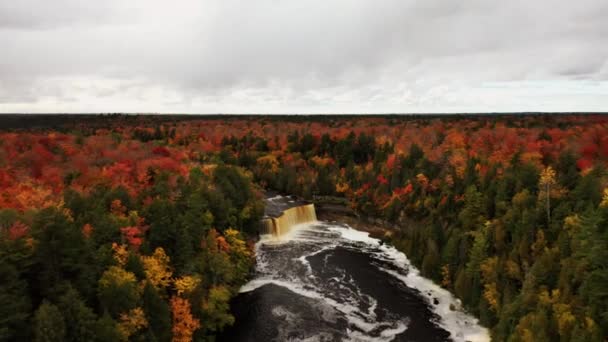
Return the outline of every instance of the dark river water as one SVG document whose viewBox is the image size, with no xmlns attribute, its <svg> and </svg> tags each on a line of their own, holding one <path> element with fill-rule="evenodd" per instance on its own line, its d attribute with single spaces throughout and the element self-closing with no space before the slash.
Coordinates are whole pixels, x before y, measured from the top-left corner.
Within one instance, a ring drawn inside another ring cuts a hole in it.
<svg viewBox="0 0 608 342">
<path fill-rule="evenodd" d="M 315 222 L 300 225 L 281 238 L 265 237 L 256 245 L 257 261 L 255 277 L 241 289 L 241 293 L 233 300 L 232 307 L 236 320 L 235 324 L 221 335 L 220 341 L 489 341 L 487 329 L 478 325 L 476 319 L 462 311 L 459 303 L 451 294 L 419 275 L 403 253 L 345 225 L 335 223 Z"/>
</svg>

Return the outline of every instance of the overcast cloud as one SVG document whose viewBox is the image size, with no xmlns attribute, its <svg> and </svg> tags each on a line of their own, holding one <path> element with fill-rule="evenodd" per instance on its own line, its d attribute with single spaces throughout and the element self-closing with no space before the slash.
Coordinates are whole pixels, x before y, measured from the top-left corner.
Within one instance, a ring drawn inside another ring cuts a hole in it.
<svg viewBox="0 0 608 342">
<path fill-rule="evenodd" d="M 112 0 L 98 1 L 66 0 L 0 1 L 0 112 L 145 112 L 190 113 L 341 113 L 546 111 L 608 111 L 608 0 L 551 1 L 547 0 L 468 1 L 352 0 L 278 1 Z"/>
</svg>

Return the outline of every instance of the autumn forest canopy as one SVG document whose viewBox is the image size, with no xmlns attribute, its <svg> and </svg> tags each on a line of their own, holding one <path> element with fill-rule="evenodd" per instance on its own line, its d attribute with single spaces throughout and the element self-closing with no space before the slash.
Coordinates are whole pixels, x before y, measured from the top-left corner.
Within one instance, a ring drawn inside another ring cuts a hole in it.
<svg viewBox="0 0 608 342">
<path fill-rule="evenodd" d="M 234 322 L 229 303 L 249 277 L 254 263 L 253 247 L 264 210 L 264 192 L 268 189 L 314 201 L 339 200 L 362 217 L 379 218 L 395 227 L 385 239 L 404 252 L 421 273 L 456 295 L 498 341 L 605 341 L 608 329 L 608 115 L 573 115 L 425 116 L 250 116 L 246 117 L 130 116 L 119 115 L 78 117 L 36 116 L 34 120 L 17 116 L 1 118 L 0 131 L 0 340 L 97 341 L 213 341 L 221 330 Z"/>
</svg>

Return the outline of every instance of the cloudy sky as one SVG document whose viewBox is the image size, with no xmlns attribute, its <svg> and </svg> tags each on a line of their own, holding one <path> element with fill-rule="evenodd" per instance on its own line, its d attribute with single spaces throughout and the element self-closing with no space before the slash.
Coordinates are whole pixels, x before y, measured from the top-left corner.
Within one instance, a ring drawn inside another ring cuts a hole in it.
<svg viewBox="0 0 608 342">
<path fill-rule="evenodd" d="M 350 113 L 435 112 L 560 111 L 608 111 L 608 0 L 579 0 L 575 1 L 527 0 L 492 1 L 482 0 L 381 0 L 303 0 L 212 1 L 190 0 L 115 0 L 93 1 L 71 0 L 0 1 L 0 112 L 154 112 L 177 113 Z"/>
</svg>

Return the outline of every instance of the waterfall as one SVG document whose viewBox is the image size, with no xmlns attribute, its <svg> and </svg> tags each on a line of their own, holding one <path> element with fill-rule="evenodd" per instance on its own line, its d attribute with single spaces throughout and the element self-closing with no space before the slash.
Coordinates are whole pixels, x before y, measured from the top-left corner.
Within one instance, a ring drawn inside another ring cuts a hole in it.
<svg viewBox="0 0 608 342">
<path fill-rule="evenodd" d="M 312 222 L 317 220 L 314 204 L 308 204 L 289 208 L 283 211 L 281 215 L 277 217 L 267 217 L 262 220 L 262 234 L 267 234 L 279 237 L 289 232 L 293 226 L 308 222 Z"/>
</svg>

